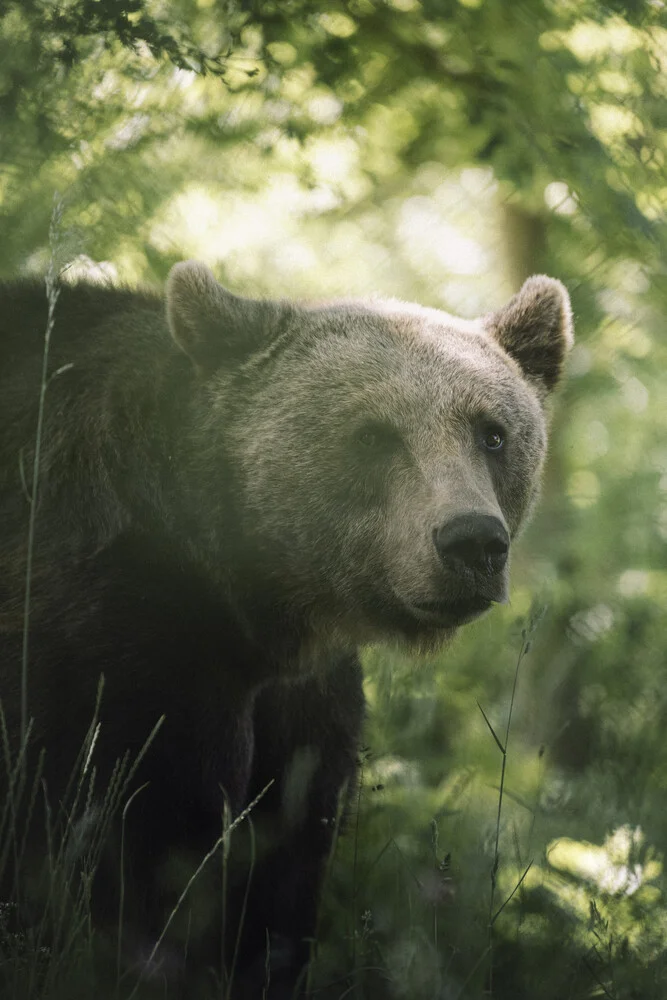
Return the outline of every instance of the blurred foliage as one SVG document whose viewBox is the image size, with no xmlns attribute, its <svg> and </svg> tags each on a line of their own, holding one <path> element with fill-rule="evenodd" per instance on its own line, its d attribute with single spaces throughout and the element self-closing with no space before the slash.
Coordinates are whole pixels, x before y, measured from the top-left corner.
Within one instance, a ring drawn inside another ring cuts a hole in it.
<svg viewBox="0 0 667 1000">
<path fill-rule="evenodd" d="M 385 292 L 473 316 L 496 306 L 533 270 L 560 276 L 572 292 L 579 338 L 558 408 L 542 506 L 514 556 L 512 604 L 472 628 L 434 661 L 416 662 L 397 651 L 369 650 L 366 659 L 370 716 L 359 806 L 332 862 L 311 986 L 317 997 L 468 998 L 491 995 L 501 1000 L 601 997 L 663 1000 L 667 993 L 667 917 L 663 855 L 667 841 L 667 689 L 665 674 L 667 575 L 667 473 L 665 209 L 667 205 L 667 16 L 661 0 L 515 0 L 274 0 L 25 0 L 0 2 L 0 274 L 43 270 L 54 190 L 64 196 L 66 233 L 61 250 L 74 274 L 160 282 L 176 259 L 197 255 L 237 290 L 258 294 L 328 295 Z M 477 703 L 502 743 L 523 629 L 533 646 L 521 661 L 509 740 L 503 799 L 496 841 L 501 754 Z M 546 616 L 531 625 L 531 606 L 545 606 Z"/>
</svg>

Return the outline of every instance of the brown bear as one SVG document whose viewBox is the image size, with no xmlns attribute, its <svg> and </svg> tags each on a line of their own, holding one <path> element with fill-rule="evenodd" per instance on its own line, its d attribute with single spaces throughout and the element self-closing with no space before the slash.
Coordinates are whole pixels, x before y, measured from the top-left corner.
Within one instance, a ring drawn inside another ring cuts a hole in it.
<svg viewBox="0 0 667 1000">
<path fill-rule="evenodd" d="M 340 793 L 353 783 L 364 708 L 357 648 L 367 642 L 398 640 L 421 650 L 433 648 L 507 595 L 510 544 L 536 500 L 547 439 L 546 404 L 561 375 L 573 332 L 567 291 L 557 280 L 531 277 L 505 308 L 473 321 L 393 300 L 369 299 L 307 304 L 240 298 L 221 287 L 206 266 L 186 261 L 170 271 L 165 301 L 156 294 L 87 285 L 61 286 L 52 332 L 39 468 L 27 651 L 30 767 L 44 746 L 43 774 L 52 816 L 57 813 L 95 708 L 99 678 L 105 675 L 94 748 L 96 786 L 87 799 L 89 825 L 118 758 L 138 752 L 160 716 L 165 718 L 126 792 L 142 787 L 123 820 L 126 942 L 138 941 L 134 927 L 154 941 L 186 880 L 169 867 L 174 856 L 200 860 L 219 838 L 226 804 L 234 817 L 271 781 L 250 817 L 262 835 L 249 885 L 230 879 L 226 932 L 227 962 L 234 952 L 233 997 L 292 997 L 314 933 L 319 884 L 337 820 Z M 19 281 L 0 287 L 0 695 L 14 747 L 20 730 L 26 543 L 47 305 L 42 285 Z M 210 906 L 198 941 L 189 941 L 186 978 L 221 956 L 221 917 Z M 101 913 L 117 921 L 118 869 L 100 867 L 93 889 Z M 36 805 L 30 826 L 37 837 L 45 818 Z"/>
</svg>

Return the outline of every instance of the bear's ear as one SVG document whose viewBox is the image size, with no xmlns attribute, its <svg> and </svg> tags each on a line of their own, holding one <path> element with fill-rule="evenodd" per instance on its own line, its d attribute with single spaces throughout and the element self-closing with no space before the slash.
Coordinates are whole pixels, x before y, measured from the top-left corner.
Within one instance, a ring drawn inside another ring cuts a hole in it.
<svg viewBox="0 0 667 1000">
<path fill-rule="evenodd" d="M 168 276 L 166 290 L 166 308 L 168 325 L 175 343 L 188 355 L 199 372 L 204 375 L 210 375 L 225 364 L 246 357 L 269 337 L 277 322 L 281 309 L 280 304 L 236 296 L 218 283 L 209 268 L 197 261 L 185 261 L 173 266 Z"/>
<path fill-rule="evenodd" d="M 503 309 L 483 318 L 485 327 L 501 346 L 520 366 L 526 377 L 535 383 L 543 394 L 551 392 L 559 382 L 567 353 L 574 342 L 572 314 L 568 292 L 561 282 L 543 275 L 536 275 L 527 279 L 520 290 Z"/>
</svg>

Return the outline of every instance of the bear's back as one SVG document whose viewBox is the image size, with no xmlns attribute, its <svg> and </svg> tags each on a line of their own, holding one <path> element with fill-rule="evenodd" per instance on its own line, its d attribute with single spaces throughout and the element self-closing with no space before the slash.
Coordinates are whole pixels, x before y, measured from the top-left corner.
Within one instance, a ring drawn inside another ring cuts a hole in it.
<svg viewBox="0 0 667 1000">
<path fill-rule="evenodd" d="M 156 410 L 156 396 L 165 394 L 164 380 L 173 368 L 177 377 L 187 361 L 171 340 L 164 316 L 164 300 L 158 295 L 90 284 L 69 285 L 63 282 L 59 288 L 50 336 L 39 468 L 39 498 L 35 571 L 53 572 L 53 564 L 83 545 L 94 548 L 115 535 L 128 516 L 118 485 L 126 480 L 141 490 L 150 462 L 152 426 L 146 413 Z M 0 575 L 11 580 L 21 569 L 26 536 L 49 309 L 44 282 L 27 280 L 0 284 L 0 566 Z M 0 585 L 0 625 L 2 617 L 4 587 Z"/>
<path fill-rule="evenodd" d="M 92 394 L 109 376 L 131 382 L 147 367 L 159 366 L 174 352 L 164 318 L 164 305 L 161 297 L 145 291 L 138 292 L 99 285 L 61 283 L 53 312 L 49 344 L 46 397 L 50 414 L 59 409 L 62 420 L 67 409 L 66 400 Z M 44 281 L 28 280 L 0 284 L 0 479 L 8 461 L 14 464 L 18 448 L 30 448 L 34 439 L 42 378 L 46 331 L 49 320 L 49 308 Z M 90 406 L 91 419 L 96 407 Z"/>
<path fill-rule="evenodd" d="M 153 313 L 161 318 L 164 310 L 163 298 L 149 292 L 84 283 L 70 285 L 63 283 L 59 286 L 53 317 L 50 351 L 52 365 L 66 356 L 86 354 L 95 348 L 97 337 L 91 335 L 97 330 L 104 330 L 105 337 L 112 328 L 109 319 L 139 312 Z M 13 282 L 0 282 L 0 380 L 9 379 L 16 373 L 16 364 L 33 364 L 36 358 L 41 365 L 49 308 L 44 281 L 26 279 Z"/>
</svg>

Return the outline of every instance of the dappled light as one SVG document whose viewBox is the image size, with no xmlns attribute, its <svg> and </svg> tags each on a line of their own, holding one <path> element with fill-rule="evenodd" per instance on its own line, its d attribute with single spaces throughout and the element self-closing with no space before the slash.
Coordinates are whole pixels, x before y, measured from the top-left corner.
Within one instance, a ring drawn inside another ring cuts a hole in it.
<svg viewBox="0 0 667 1000">
<path fill-rule="evenodd" d="M 560 278 L 572 297 L 576 341 L 556 403 L 541 496 L 530 525 L 513 544 L 510 600 L 464 629 L 444 650 L 417 656 L 406 647 L 371 645 L 362 654 L 368 709 L 359 777 L 327 867 L 306 997 L 375 1000 L 559 1000 L 599 996 L 615 1000 L 663 1000 L 667 995 L 667 909 L 664 854 L 667 843 L 667 335 L 667 127 L 667 23 L 664 4 L 382 0 L 244 3 L 197 0 L 9 3 L 0 9 L 0 276 L 42 277 L 51 265 L 64 283 L 162 287 L 174 263 L 192 258 L 209 265 L 222 286 L 260 300 L 394 297 L 471 319 L 500 309 L 532 273 Z M 58 972 L 39 933 L 21 937 L 12 903 L 0 898 L 0 993 L 23 1000 L 77 996 L 73 982 L 96 983 L 85 957 L 98 947 L 115 996 L 128 1000 L 137 978 L 117 978 L 115 944 L 97 940 L 81 910 Z M 0 821 L 0 869 L 12 867 L 9 803 Z M 235 996 L 203 974 L 190 1000 Z M 154 998 L 156 980 L 137 985 L 137 997 Z M 21 769 L 7 743 L 8 774 Z"/>
</svg>

